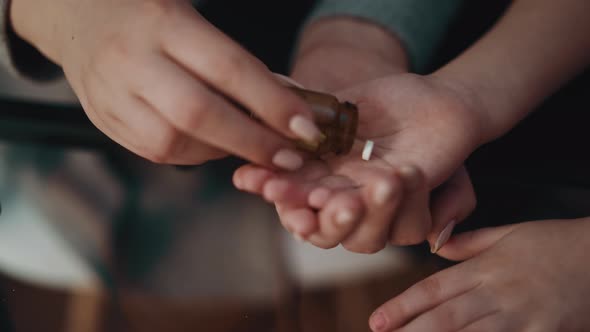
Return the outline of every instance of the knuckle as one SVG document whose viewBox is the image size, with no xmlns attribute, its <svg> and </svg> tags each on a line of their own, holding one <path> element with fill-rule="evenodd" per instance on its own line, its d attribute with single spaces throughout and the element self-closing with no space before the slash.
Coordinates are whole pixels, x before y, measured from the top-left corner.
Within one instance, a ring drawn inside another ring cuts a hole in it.
<svg viewBox="0 0 590 332">
<path fill-rule="evenodd" d="M 240 52 L 234 51 L 217 59 L 214 65 L 218 74 L 218 83 L 221 87 L 231 89 L 231 88 L 239 85 L 239 80 L 246 67 L 248 62 L 247 57 Z"/>
<path fill-rule="evenodd" d="M 158 134 L 154 139 L 152 146 L 150 150 L 149 160 L 156 163 L 163 164 L 169 163 L 174 156 L 178 146 L 181 136 L 174 128 L 170 127 L 166 127 L 161 129 Z"/>
<path fill-rule="evenodd" d="M 386 307 L 386 311 L 388 316 L 395 317 L 407 317 L 411 316 L 410 310 L 406 306 L 404 302 L 402 301 L 396 301 L 389 303 Z"/>
<path fill-rule="evenodd" d="M 148 1 L 141 1 L 137 9 L 139 17 L 146 18 L 153 22 L 160 22 L 166 19 L 170 18 L 175 11 L 176 5 L 174 1 L 158 0 L 152 0 Z"/>
<path fill-rule="evenodd" d="M 440 299 L 442 295 L 443 291 L 442 285 L 439 279 L 434 277 L 431 277 L 424 280 L 420 283 L 420 288 L 425 294 L 427 298 L 436 299 Z"/>
<path fill-rule="evenodd" d="M 208 120 L 208 108 L 212 105 L 205 96 L 199 96 L 196 94 L 190 95 L 190 94 L 175 100 L 172 106 L 173 119 L 171 120 L 180 128 L 189 131 L 199 130 Z"/>
</svg>

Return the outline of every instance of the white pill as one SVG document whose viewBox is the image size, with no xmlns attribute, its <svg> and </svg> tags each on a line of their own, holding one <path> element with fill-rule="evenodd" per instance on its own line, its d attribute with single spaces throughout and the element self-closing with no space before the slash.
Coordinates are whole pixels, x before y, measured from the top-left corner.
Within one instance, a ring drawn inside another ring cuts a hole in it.
<svg viewBox="0 0 590 332">
<path fill-rule="evenodd" d="M 369 140 L 367 141 L 366 141 L 362 154 L 362 159 L 366 161 L 369 161 L 371 158 L 373 152 L 374 146 L 374 142 L 370 140 Z"/>
</svg>

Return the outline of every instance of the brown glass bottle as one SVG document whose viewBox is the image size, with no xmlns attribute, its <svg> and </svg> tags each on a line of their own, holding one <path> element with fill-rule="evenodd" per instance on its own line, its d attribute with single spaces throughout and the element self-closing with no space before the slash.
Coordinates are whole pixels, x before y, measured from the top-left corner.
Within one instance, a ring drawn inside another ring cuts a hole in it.
<svg viewBox="0 0 590 332">
<path fill-rule="evenodd" d="M 334 96 L 327 94 L 294 87 L 290 87 L 293 91 L 308 103 L 314 115 L 314 120 L 326 138 L 318 145 L 311 145 L 305 142 L 299 141 L 297 142 L 300 149 L 307 151 L 319 156 L 329 153 L 333 153 L 338 155 L 350 153 L 356 137 L 359 117 L 357 108 L 354 104 L 347 102 L 342 103 Z"/>
</svg>

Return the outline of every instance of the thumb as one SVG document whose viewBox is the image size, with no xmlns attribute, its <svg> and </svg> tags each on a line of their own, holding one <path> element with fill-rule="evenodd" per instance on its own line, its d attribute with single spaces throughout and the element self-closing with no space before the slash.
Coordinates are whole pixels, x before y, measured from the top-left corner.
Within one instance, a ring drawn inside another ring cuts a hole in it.
<svg viewBox="0 0 590 332">
<path fill-rule="evenodd" d="M 442 257 L 450 260 L 457 261 L 467 260 L 480 254 L 493 246 L 499 241 L 516 229 L 517 225 L 510 225 L 492 228 L 486 228 L 453 236 L 445 246 L 441 248 L 437 254 Z"/>
<path fill-rule="evenodd" d="M 465 167 L 461 167 L 449 180 L 438 189 L 431 199 L 432 229 L 427 238 L 434 254 L 448 241 L 452 234 L 454 227 L 468 217 L 474 211 L 476 204 L 476 196 L 469 176 Z"/>
</svg>

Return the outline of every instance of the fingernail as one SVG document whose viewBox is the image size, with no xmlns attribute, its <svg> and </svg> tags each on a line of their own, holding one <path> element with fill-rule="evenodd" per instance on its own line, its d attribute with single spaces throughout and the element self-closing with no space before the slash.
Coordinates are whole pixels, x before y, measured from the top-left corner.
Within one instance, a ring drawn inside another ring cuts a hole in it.
<svg viewBox="0 0 590 332">
<path fill-rule="evenodd" d="M 393 193 L 393 188 L 391 184 L 383 181 L 376 184 L 376 186 L 374 190 L 374 199 L 375 203 L 379 205 L 383 205 L 385 204 L 390 200 Z"/>
<path fill-rule="evenodd" d="M 336 223 L 341 226 L 343 226 L 347 225 L 351 223 L 355 220 L 355 216 L 352 211 L 348 210 L 344 210 L 344 211 L 339 212 L 336 218 Z"/>
<path fill-rule="evenodd" d="M 376 312 L 371 316 L 370 321 L 370 326 L 373 331 L 376 332 L 382 331 L 385 327 L 387 322 L 385 317 L 383 313 L 381 312 Z"/>
<path fill-rule="evenodd" d="M 430 250 L 433 254 L 437 253 L 449 240 L 451 236 L 456 225 L 456 221 L 451 221 L 439 235 L 436 241 L 434 247 Z"/>
<path fill-rule="evenodd" d="M 301 243 L 305 243 L 306 242 L 303 236 L 299 234 L 295 233 L 294 235 L 293 233 L 293 236 L 297 242 Z"/>
<path fill-rule="evenodd" d="M 281 150 L 275 154 L 272 161 L 275 166 L 291 171 L 299 170 L 303 165 L 303 160 L 301 156 L 295 152 L 288 150 Z"/>
<path fill-rule="evenodd" d="M 296 135 L 301 139 L 310 144 L 316 144 L 322 141 L 323 137 L 325 137 L 313 121 L 301 115 L 296 115 L 291 118 L 289 125 L 289 129 Z"/>
</svg>

